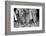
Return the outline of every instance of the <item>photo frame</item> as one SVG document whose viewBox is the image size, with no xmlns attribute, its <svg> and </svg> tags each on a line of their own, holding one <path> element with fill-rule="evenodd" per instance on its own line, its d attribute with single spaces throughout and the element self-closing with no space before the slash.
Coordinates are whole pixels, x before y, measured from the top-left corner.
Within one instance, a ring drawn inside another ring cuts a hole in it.
<svg viewBox="0 0 46 36">
<path fill-rule="evenodd" d="M 31 2 L 26 2 L 14 1 L 5 1 L 5 33 L 6 35 L 10 35 L 23 34 L 30 34 L 37 33 L 41 33 L 45 32 L 45 26 L 44 28 L 45 24 L 45 3 L 41 3 Z"/>
</svg>

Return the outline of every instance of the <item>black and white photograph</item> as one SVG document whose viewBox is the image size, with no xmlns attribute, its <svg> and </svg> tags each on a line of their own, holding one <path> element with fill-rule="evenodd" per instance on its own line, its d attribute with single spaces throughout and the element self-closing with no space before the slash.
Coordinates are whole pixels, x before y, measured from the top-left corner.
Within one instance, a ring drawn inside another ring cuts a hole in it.
<svg viewBox="0 0 46 36">
<path fill-rule="evenodd" d="M 23 31 L 36 30 L 40 30 L 38 29 L 42 30 L 42 25 L 41 27 L 42 23 L 42 17 L 41 19 L 42 15 L 41 12 L 42 14 L 42 7 L 40 6 L 41 7 L 37 6 L 28 6 L 16 5 L 11 5 L 11 31 Z M 27 28 L 27 29 L 26 30 L 26 28 Z"/>
<path fill-rule="evenodd" d="M 42 11 L 42 7 L 40 6 L 29 6 L 17 5 L 11 5 L 11 31 L 27 31 L 38 30 L 42 30 L 42 25 L 41 27 L 42 23 L 42 13 L 41 15 Z"/>
<path fill-rule="evenodd" d="M 45 23 L 44 19 L 44 15 L 45 17 L 44 12 L 45 12 L 44 9 L 45 11 L 44 6 L 45 6 L 44 3 L 40 3 L 32 2 L 21 2 L 17 1 L 19 2 L 15 1 L 6 1 L 5 4 L 6 2 L 5 7 L 6 7 L 5 10 L 6 10 L 5 15 L 5 26 L 6 30 L 5 28 L 6 32 L 5 34 L 7 35 L 11 35 L 22 34 L 28 34 L 39 33 L 43 33 L 44 31 L 44 23 L 45 25 L 44 21 Z"/>
<path fill-rule="evenodd" d="M 39 9 L 35 9 L 27 8 L 14 8 L 14 26 L 15 28 L 24 27 L 38 27 L 39 25 Z"/>
</svg>

